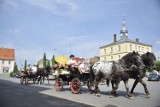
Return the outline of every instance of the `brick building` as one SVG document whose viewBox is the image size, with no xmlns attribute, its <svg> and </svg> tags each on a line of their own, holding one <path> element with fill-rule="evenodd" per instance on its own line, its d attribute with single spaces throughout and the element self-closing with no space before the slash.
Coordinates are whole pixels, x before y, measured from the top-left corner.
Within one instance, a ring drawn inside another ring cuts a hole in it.
<svg viewBox="0 0 160 107">
<path fill-rule="evenodd" d="M 14 49 L 2 48 L 0 48 L 0 73 L 9 73 L 13 71 L 15 59 L 15 54 Z"/>
</svg>

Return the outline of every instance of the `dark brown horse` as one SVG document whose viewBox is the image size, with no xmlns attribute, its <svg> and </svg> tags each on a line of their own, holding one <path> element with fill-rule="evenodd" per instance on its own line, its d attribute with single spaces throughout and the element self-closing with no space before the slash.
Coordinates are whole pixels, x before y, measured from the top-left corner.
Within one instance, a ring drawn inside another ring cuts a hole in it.
<svg viewBox="0 0 160 107">
<path fill-rule="evenodd" d="M 141 57 L 146 68 L 150 68 L 152 69 L 156 68 L 156 58 L 154 54 L 149 52 L 146 53 L 141 56 Z M 133 93 L 134 89 L 138 83 L 139 82 L 143 85 L 146 95 L 150 95 L 150 94 L 147 88 L 146 87 L 146 83 L 141 79 L 145 77 L 146 73 L 146 69 L 145 70 L 141 70 L 143 71 L 141 76 L 139 77 L 141 78 L 137 78 L 134 83 L 130 92 L 132 95 Z"/>
<path fill-rule="evenodd" d="M 129 98 L 132 97 L 132 94 L 130 94 L 129 89 L 128 83 L 130 77 L 131 78 L 137 79 L 140 75 L 141 77 L 141 71 L 142 73 L 145 67 L 140 55 L 138 53 L 134 52 L 132 53 L 130 53 L 122 57 L 118 62 L 113 64 L 113 66 L 111 76 L 112 80 L 111 78 L 112 89 L 111 93 L 111 97 L 114 97 L 116 95 L 116 91 L 118 88 L 121 80 L 122 81 L 124 82 L 127 94 L 127 95 Z M 145 86 L 146 90 L 148 89 Z"/>
<path fill-rule="evenodd" d="M 91 86 L 93 84 L 95 84 L 95 89 L 93 89 L 93 90 L 89 88 L 92 92 L 96 93 L 97 96 L 100 96 L 100 90 L 98 86 L 99 82 L 103 79 L 107 79 L 107 84 L 109 80 L 110 79 L 111 79 L 112 87 L 113 90 L 112 91 L 113 96 L 115 94 L 117 89 L 118 89 L 120 81 L 123 80 L 124 82 L 128 97 L 129 95 L 130 97 L 130 94 L 128 84 L 129 77 L 130 77 L 128 73 L 124 73 L 127 71 L 130 72 L 128 71 L 132 70 L 132 65 L 134 65 L 138 67 L 139 67 L 139 66 L 143 68 L 144 66 L 143 61 L 141 59 L 140 55 L 138 53 L 134 52 L 133 52 L 131 53 L 130 53 L 121 58 L 118 62 L 111 63 L 99 62 L 95 63 L 92 68 L 91 73 L 92 81 L 90 82 Z M 95 82 L 92 82 L 93 81 Z"/>
<path fill-rule="evenodd" d="M 127 95 L 128 98 L 133 97 L 133 93 L 134 89 L 138 83 L 139 82 L 141 83 L 144 88 L 144 90 L 147 96 L 150 95 L 149 91 L 148 91 L 146 83 L 143 80 L 144 76 L 145 78 L 146 73 L 146 69 L 147 67 L 154 68 L 156 67 L 156 63 L 155 65 L 156 60 L 155 55 L 149 52 L 146 53 L 141 56 L 141 60 L 140 57 L 138 61 L 135 57 L 134 59 L 134 63 L 135 65 L 133 66 L 131 66 L 131 68 L 127 70 L 126 69 L 124 73 L 117 73 L 119 71 L 117 67 L 116 68 L 115 72 L 116 71 L 117 74 L 114 74 L 113 72 L 112 78 L 113 76 L 112 83 L 112 87 L 113 89 L 111 93 L 113 97 L 114 96 L 116 95 L 116 91 L 117 87 L 113 87 L 115 86 L 113 85 L 116 84 L 116 86 L 118 86 L 120 80 L 126 81 L 127 79 L 127 82 L 129 78 L 131 78 L 135 79 L 135 81 L 130 92 L 130 94 L 127 90 L 128 94 Z M 137 63 L 136 65 L 136 61 L 137 62 L 141 62 L 141 64 L 139 63 L 139 64 Z M 143 62 L 140 61 L 142 60 Z M 126 89 L 128 90 L 130 89 Z"/>
<path fill-rule="evenodd" d="M 39 84 L 44 84 L 45 77 L 46 77 L 48 81 L 48 86 L 49 84 L 49 75 L 51 71 L 51 67 L 49 66 L 45 67 L 47 68 L 38 68 L 37 72 L 36 73 L 36 80 L 38 83 Z M 35 83 L 36 83 L 36 82 L 35 81 Z"/>
</svg>

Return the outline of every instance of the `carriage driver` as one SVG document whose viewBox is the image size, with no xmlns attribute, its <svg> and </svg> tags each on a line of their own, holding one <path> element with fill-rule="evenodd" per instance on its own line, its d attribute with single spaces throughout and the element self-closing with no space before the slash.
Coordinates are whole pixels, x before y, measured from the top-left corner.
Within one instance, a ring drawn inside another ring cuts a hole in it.
<svg viewBox="0 0 160 107">
<path fill-rule="evenodd" d="M 70 55 L 70 60 L 68 62 L 69 67 L 70 71 L 75 71 L 75 68 L 77 68 L 81 75 L 82 73 L 79 69 L 79 67 L 75 59 L 74 55 Z"/>
<path fill-rule="evenodd" d="M 74 71 L 74 68 L 77 68 L 77 63 L 75 59 L 74 55 L 70 55 L 70 60 L 68 62 L 69 68 L 72 70 L 70 71 Z"/>
</svg>

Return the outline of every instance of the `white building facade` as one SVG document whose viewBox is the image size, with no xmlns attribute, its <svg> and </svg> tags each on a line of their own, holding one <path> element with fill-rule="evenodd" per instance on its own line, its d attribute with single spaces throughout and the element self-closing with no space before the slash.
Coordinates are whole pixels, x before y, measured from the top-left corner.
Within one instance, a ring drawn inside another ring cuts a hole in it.
<svg viewBox="0 0 160 107">
<path fill-rule="evenodd" d="M 0 48 L 0 74 L 7 73 L 8 73 L 12 72 L 14 68 L 15 58 L 14 53 L 14 49 L 2 48 Z"/>
</svg>

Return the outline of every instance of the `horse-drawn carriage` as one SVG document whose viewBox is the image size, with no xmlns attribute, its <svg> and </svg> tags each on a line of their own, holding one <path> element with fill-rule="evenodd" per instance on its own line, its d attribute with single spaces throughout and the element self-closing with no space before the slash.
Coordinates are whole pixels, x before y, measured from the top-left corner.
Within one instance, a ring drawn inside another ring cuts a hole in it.
<svg viewBox="0 0 160 107">
<path fill-rule="evenodd" d="M 35 74 L 27 72 L 28 71 L 23 71 L 25 72 L 21 74 L 20 83 L 23 84 L 25 83 L 27 85 L 29 81 L 33 81 L 34 84 L 36 80 L 35 75 Z"/>
<path fill-rule="evenodd" d="M 56 91 L 62 91 L 63 89 L 63 85 L 70 85 L 70 86 L 72 93 L 76 94 L 80 92 L 81 88 L 81 83 L 82 81 L 85 85 L 89 80 L 90 72 L 87 71 L 82 74 L 81 73 L 80 75 L 78 70 L 73 71 L 69 71 L 69 70 L 65 72 L 68 72 L 64 74 L 64 73 L 61 74 L 60 72 L 57 78 L 55 83 Z"/>
<path fill-rule="evenodd" d="M 34 66 L 28 70 L 22 70 L 21 73 L 20 83 L 23 84 L 25 83 L 27 85 L 29 81 L 33 81 L 34 84 L 36 80 L 36 76 L 37 68 L 38 67 Z"/>
<path fill-rule="evenodd" d="M 81 75 L 78 69 L 76 68 L 73 70 L 71 70 L 70 66 L 66 67 L 68 68 L 58 69 L 58 74 L 56 79 L 55 84 L 56 91 L 61 91 L 63 90 L 63 86 L 66 85 L 70 85 L 70 86 L 72 93 L 77 94 L 81 91 L 81 89 L 82 83 L 81 85 L 82 81 L 84 84 L 88 83 L 90 76 L 90 70 L 88 66 L 87 64 L 86 66 L 85 73 L 84 71 Z"/>
</svg>

